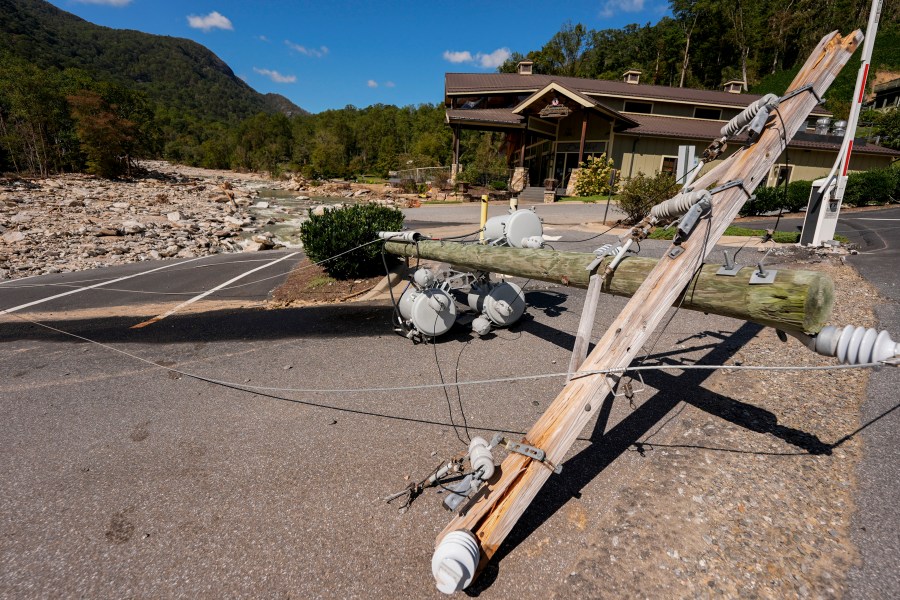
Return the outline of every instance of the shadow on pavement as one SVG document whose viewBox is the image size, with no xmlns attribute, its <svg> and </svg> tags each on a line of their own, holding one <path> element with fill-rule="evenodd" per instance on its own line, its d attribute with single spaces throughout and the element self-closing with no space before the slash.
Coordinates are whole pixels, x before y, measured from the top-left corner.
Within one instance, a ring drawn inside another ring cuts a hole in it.
<svg viewBox="0 0 900 600">
<path fill-rule="evenodd" d="M 643 454 L 654 445 L 638 442 L 684 401 L 712 415 L 757 432 L 772 435 L 801 449 L 800 456 L 830 454 L 831 446 L 822 442 L 814 434 L 778 425 L 777 416 L 768 411 L 701 388 L 701 384 L 716 371 L 695 370 L 673 375 L 663 371 L 649 371 L 644 373 L 645 384 L 660 390 L 610 430 L 606 430 L 614 398 L 608 394 L 599 411 L 596 424 L 590 437 L 592 443 L 563 464 L 563 475 L 553 475 L 541 491 L 539 499 L 531 504 L 485 569 L 485 577 L 476 581 L 469 595 L 476 596 L 487 588 L 497 575 L 500 561 L 573 498 L 578 498 L 583 488 L 627 450 L 634 449 Z M 763 328 L 757 324 L 745 323 L 726 340 L 716 345 L 695 364 L 722 365 Z M 659 362 L 660 355 L 653 355 L 649 360 Z"/>
</svg>

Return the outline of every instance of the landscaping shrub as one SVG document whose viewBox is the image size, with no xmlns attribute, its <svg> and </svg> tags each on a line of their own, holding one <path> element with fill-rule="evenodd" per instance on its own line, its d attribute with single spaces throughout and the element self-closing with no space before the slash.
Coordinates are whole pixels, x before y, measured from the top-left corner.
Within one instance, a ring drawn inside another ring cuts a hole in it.
<svg viewBox="0 0 900 600">
<path fill-rule="evenodd" d="M 580 163 L 581 170 L 575 185 L 575 195 L 580 197 L 607 194 L 609 191 L 609 183 L 613 165 L 613 160 L 607 158 L 605 153 L 598 156 L 588 157 L 587 161 Z"/>
<path fill-rule="evenodd" d="M 504 180 L 495 180 L 490 182 L 490 186 L 493 190 L 498 191 L 506 191 L 508 188 L 508 183 Z"/>
<path fill-rule="evenodd" d="M 798 212 L 807 206 L 812 183 L 811 181 L 799 180 L 789 183 L 786 191 L 783 185 L 775 187 L 759 187 L 755 192 L 755 198 L 745 203 L 739 214 L 743 216 L 755 216 L 782 210 L 786 212 Z"/>
<path fill-rule="evenodd" d="M 301 225 L 301 238 L 306 254 L 311 261 L 318 262 L 337 255 L 373 240 L 378 231 L 398 231 L 403 228 L 404 214 L 398 209 L 371 204 L 360 204 L 342 208 L 326 209 L 323 215 L 310 214 L 309 219 Z M 380 244 L 371 244 L 326 262 L 321 266 L 335 279 L 346 279 L 373 276 L 383 269 Z"/>
<path fill-rule="evenodd" d="M 788 186 L 786 202 L 783 209 L 787 212 L 797 212 L 806 207 L 808 203 L 812 185 L 812 181 L 799 180 L 790 182 Z"/>
<path fill-rule="evenodd" d="M 899 196 L 900 180 L 895 169 L 888 168 L 849 174 L 843 202 L 850 206 L 864 206 L 871 203 L 876 204 L 884 204 L 897 201 Z"/>
<path fill-rule="evenodd" d="M 783 186 L 777 187 L 761 187 L 756 189 L 754 198 L 746 202 L 741 209 L 740 216 L 755 216 L 778 210 L 785 204 L 785 190 Z"/>
<path fill-rule="evenodd" d="M 675 195 L 679 188 L 674 176 L 666 173 L 660 173 L 654 176 L 650 176 L 641 173 L 624 183 L 618 199 L 620 209 L 626 213 L 628 222 L 636 223 L 649 213 L 650 209 L 655 205 Z"/>
</svg>

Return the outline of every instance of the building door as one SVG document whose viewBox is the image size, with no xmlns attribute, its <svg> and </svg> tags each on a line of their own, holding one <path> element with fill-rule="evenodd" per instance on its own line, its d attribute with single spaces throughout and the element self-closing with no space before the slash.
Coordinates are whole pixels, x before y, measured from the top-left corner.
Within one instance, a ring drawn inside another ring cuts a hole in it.
<svg viewBox="0 0 900 600">
<path fill-rule="evenodd" d="M 553 169 L 553 176 L 557 181 L 558 188 L 565 188 L 572 170 L 579 167 L 578 161 L 579 147 L 579 142 L 558 142 Z M 586 161 L 589 157 L 599 155 L 605 152 L 607 141 L 592 141 L 585 143 L 584 153 L 582 161 Z"/>
</svg>

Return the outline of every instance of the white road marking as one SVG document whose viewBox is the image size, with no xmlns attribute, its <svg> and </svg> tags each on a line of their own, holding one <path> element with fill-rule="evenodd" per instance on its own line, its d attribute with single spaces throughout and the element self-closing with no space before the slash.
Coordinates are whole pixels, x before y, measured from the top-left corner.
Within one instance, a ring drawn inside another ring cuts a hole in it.
<svg viewBox="0 0 900 600">
<path fill-rule="evenodd" d="M 849 218 L 846 220 L 874 221 L 900 221 L 900 218 Z"/>
<path fill-rule="evenodd" d="M 73 294 L 100 287 L 167 269 L 199 260 L 204 257 L 199 257 L 186 261 L 169 264 L 153 269 L 126 276 L 111 280 L 101 282 L 90 286 L 82 287 L 62 293 L 0 311 L 0 315 L 9 314 L 23 309 L 50 301 Z"/>
<path fill-rule="evenodd" d="M 180 304 L 168 311 L 155 317 L 131 327 L 132 329 L 141 328 L 161 320 L 176 313 L 183 308 L 198 301 L 211 294 L 253 273 L 266 268 L 301 253 L 295 252 L 253 269 L 229 280 Z"/>
</svg>

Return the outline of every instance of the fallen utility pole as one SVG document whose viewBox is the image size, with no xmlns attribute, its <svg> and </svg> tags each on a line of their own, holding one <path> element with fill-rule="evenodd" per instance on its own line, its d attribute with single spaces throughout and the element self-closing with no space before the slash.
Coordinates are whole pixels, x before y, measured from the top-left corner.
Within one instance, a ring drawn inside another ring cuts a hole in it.
<svg viewBox="0 0 900 600">
<path fill-rule="evenodd" d="M 706 213 L 702 215 L 694 235 L 673 246 L 651 272 L 581 366 L 580 371 L 600 371 L 628 367 L 702 264 L 705 258 L 757 186 L 766 178 L 773 163 L 781 154 L 862 40 L 862 33 L 857 31 L 845 38 L 834 32 L 825 36 L 816 47 L 777 106 L 777 114 L 755 123 L 759 134 L 754 143 L 740 149 L 693 184 L 693 190 L 709 190 Z M 520 444 L 532 448 L 530 453 L 511 452 L 499 467 L 499 476 L 481 488 L 439 535 L 433 567 L 442 590 L 460 589 L 470 584 L 475 573 L 468 572 L 468 561 L 444 560 L 444 549 L 451 546 L 468 554 L 480 572 L 497 550 L 553 471 L 549 466 L 562 464 L 566 454 L 586 424 L 595 414 L 615 382 L 609 375 L 595 374 L 571 379 Z"/>
<path fill-rule="evenodd" d="M 829 320 L 833 304 L 833 283 L 829 276 L 820 272 L 800 270 L 767 270 L 776 276 L 770 284 L 752 286 L 751 282 L 760 267 L 746 267 L 736 270 L 733 275 L 719 275 L 722 265 L 703 265 L 673 303 L 686 309 L 746 320 L 785 331 L 810 334 L 817 333 Z M 395 255 L 447 262 L 457 268 L 498 273 L 556 283 L 586 289 L 593 272 L 603 274 L 614 257 L 608 256 L 598 263 L 594 253 L 562 252 L 545 249 L 525 249 L 422 240 L 414 244 L 403 242 L 386 242 L 385 251 Z M 632 297 L 657 264 L 657 259 L 629 256 L 624 259 L 610 275 L 601 280 L 600 292 L 618 296 Z"/>
</svg>

